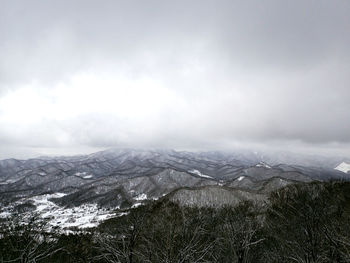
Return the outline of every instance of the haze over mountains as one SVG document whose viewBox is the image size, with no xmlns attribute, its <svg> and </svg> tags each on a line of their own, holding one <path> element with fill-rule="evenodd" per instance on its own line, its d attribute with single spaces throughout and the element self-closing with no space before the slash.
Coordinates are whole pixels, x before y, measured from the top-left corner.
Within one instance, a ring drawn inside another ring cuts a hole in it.
<svg viewBox="0 0 350 263">
<path fill-rule="evenodd" d="M 323 181 L 334 179 L 348 180 L 350 176 L 344 168 L 347 160 L 343 158 L 329 158 L 314 156 L 305 156 L 289 153 L 276 155 L 248 151 L 236 152 L 184 152 L 168 150 L 112 149 L 92 154 L 66 157 L 46 157 L 24 160 L 9 159 L 0 161 L 0 194 L 2 205 L 1 217 L 17 212 L 38 212 L 46 217 L 53 217 L 57 225 L 73 216 L 83 218 L 84 212 L 90 219 L 85 219 L 81 226 L 91 226 L 91 220 L 95 222 L 113 215 L 106 210 L 132 208 L 150 200 L 156 200 L 160 198 L 168 198 L 184 205 L 207 206 L 217 207 L 227 204 L 236 204 L 247 199 L 258 202 L 265 202 L 270 192 L 292 183 L 300 182 Z M 71 218 L 72 223 L 67 226 L 80 226 Z"/>
</svg>

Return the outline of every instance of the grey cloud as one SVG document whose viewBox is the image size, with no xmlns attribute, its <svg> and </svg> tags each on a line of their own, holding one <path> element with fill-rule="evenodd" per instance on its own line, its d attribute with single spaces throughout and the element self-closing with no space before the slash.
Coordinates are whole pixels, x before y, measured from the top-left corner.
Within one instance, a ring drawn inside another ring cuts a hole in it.
<svg viewBox="0 0 350 263">
<path fill-rule="evenodd" d="M 350 154 L 343 145 L 350 145 L 350 91 L 349 87 L 350 77 L 350 2 L 337 0 L 333 1 L 279 1 L 275 0 L 259 1 L 209 1 L 82 1 L 14 1 L 1 2 L 0 16 L 0 99 L 28 84 L 36 91 L 40 89 L 54 90 L 57 85 L 67 83 L 81 73 L 101 74 L 107 72 L 112 76 L 122 76 L 133 81 L 145 77 L 159 81 L 174 97 L 166 100 L 167 105 L 157 111 L 144 117 L 123 118 L 110 112 L 92 112 L 80 113 L 65 119 L 50 119 L 47 115 L 36 122 L 22 125 L 2 120 L 7 111 L 0 112 L 0 130 L 0 140 L 5 147 L 49 148 L 88 147 L 96 148 L 112 146 L 186 148 L 224 148 L 237 143 L 250 145 L 267 144 L 277 140 L 282 145 L 298 141 L 300 148 L 321 146 L 326 148 L 333 143 L 343 152 Z M 156 98 L 158 94 L 150 89 L 150 97 Z M 77 108 L 84 97 L 82 93 L 77 100 Z"/>
</svg>

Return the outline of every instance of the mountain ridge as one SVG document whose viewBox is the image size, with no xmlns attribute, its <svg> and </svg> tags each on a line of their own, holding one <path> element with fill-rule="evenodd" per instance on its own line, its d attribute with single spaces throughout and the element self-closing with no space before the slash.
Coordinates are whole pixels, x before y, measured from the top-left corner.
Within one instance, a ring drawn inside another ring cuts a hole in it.
<svg viewBox="0 0 350 263">
<path fill-rule="evenodd" d="M 38 207 L 34 208 L 38 200 L 42 200 L 41 196 L 56 196 L 46 202 L 52 202 L 46 207 L 65 209 L 82 209 L 86 206 L 99 210 L 110 209 L 127 209 L 141 205 L 149 200 L 156 200 L 167 196 L 182 204 L 217 206 L 226 204 L 232 205 L 245 200 L 264 200 L 271 192 L 290 184 L 301 182 L 324 181 L 336 179 L 347 180 L 348 176 L 344 173 L 330 168 L 284 164 L 275 163 L 256 158 L 256 154 L 252 153 L 252 159 L 246 152 L 242 155 L 219 152 L 179 152 L 172 150 L 157 150 L 114 149 L 86 155 L 51 157 L 40 159 L 18 160 L 13 159 L 0 161 L 0 202 L 3 208 L 0 215 L 15 210 L 33 209 L 38 211 Z M 176 199 L 174 193 L 178 193 Z M 28 201 L 33 199 L 34 203 Z"/>
</svg>

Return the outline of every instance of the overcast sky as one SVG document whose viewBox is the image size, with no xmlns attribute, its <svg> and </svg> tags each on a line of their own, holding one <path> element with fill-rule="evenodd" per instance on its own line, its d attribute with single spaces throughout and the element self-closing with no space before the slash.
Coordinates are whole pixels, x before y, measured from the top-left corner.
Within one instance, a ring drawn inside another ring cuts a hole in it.
<svg viewBox="0 0 350 263">
<path fill-rule="evenodd" d="M 111 147 L 158 148 L 172 148 L 180 150 L 231 150 L 240 147 L 267 147 L 345 155 L 350 156 L 350 1 L 327 0 L 263 0 L 226 1 L 186 0 L 94 1 L 84 0 L 34 1 L 0 0 L 0 158 L 16 157 L 21 158 L 45 154 L 65 154 L 84 153 Z"/>
</svg>

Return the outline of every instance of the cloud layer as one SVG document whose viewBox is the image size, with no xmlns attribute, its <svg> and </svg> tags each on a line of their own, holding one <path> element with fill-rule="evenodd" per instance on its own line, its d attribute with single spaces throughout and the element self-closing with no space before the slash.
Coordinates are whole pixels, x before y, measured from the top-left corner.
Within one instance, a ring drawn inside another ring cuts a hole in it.
<svg viewBox="0 0 350 263">
<path fill-rule="evenodd" d="M 3 2 L 0 11 L 0 140 L 1 145 L 0 158 L 47 153 L 81 152 L 111 147 L 148 147 L 186 149 L 231 149 L 242 146 L 304 149 L 350 155 L 350 73 L 350 1 L 256 1 L 198 1 L 60 1 L 14 1 Z"/>
</svg>

